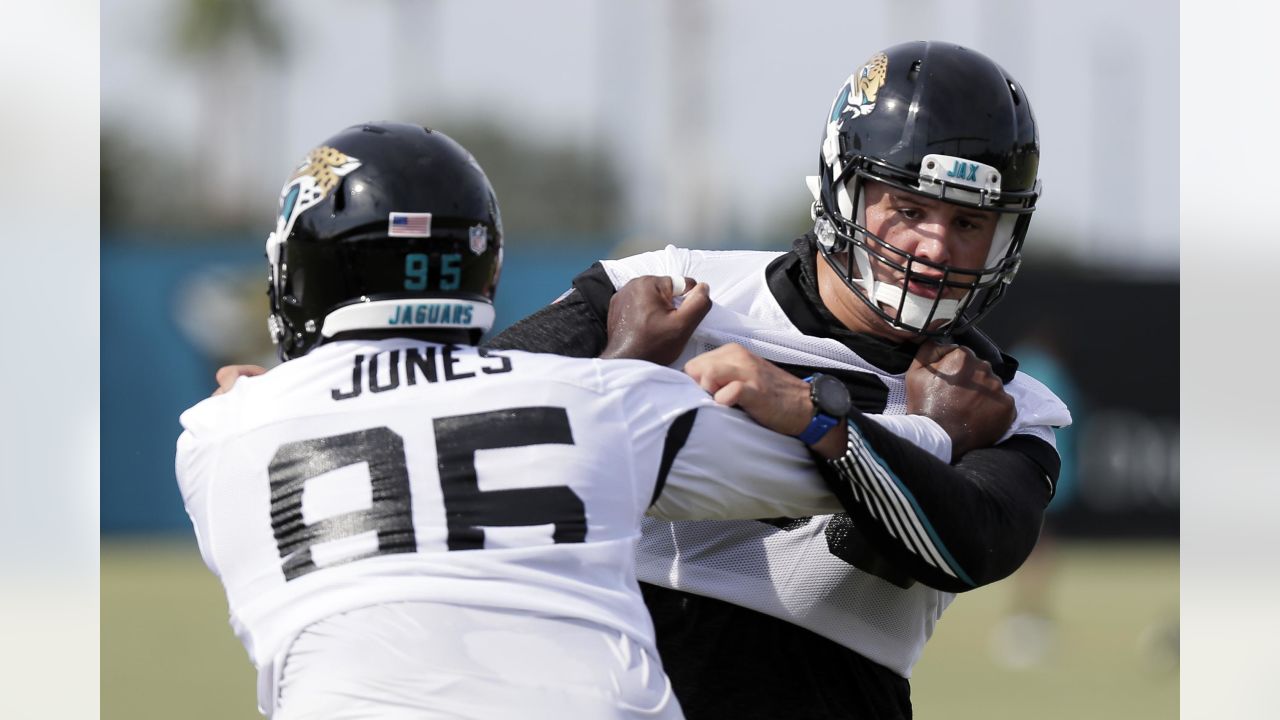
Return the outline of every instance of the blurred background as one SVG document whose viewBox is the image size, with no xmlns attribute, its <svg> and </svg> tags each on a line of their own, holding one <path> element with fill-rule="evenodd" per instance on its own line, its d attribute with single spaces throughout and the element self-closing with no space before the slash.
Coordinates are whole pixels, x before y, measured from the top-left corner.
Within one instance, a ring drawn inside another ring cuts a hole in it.
<svg viewBox="0 0 1280 720">
<path fill-rule="evenodd" d="M 306 151 L 346 125 L 379 118 L 418 122 L 445 131 L 471 149 L 492 180 L 502 205 L 508 242 L 495 332 L 554 299 L 591 261 L 674 245 L 785 250 L 809 225 L 804 176 L 815 173 L 824 117 L 843 80 L 878 50 L 909 39 L 939 39 L 972 46 L 996 60 L 1024 85 L 1040 124 L 1044 194 L 1032 224 L 1021 277 L 983 327 L 1071 405 L 1077 423 L 1061 435 L 1064 474 L 1037 554 L 1014 578 L 959 598 L 940 623 L 913 680 L 917 717 L 989 718 L 1176 717 L 1180 666 L 1178 569 L 1179 489 L 1179 21 L 1176 3 L 1027 3 L 1010 0 L 730 2 L 726 0 L 373 1 L 107 0 L 101 3 L 101 640 L 103 717 L 221 717 L 255 717 L 252 667 L 228 626 L 222 589 L 200 562 L 172 474 L 178 414 L 210 393 L 216 367 L 231 362 L 275 363 L 267 336 L 263 243 L 274 222 L 279 187 Z"/>
</svg>

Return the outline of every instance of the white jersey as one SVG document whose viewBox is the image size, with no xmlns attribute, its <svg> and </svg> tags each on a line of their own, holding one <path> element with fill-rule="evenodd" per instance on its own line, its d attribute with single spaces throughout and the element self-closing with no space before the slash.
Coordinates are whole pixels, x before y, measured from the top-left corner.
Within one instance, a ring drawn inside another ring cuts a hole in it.
<svg viewBox="0 0 1280 720">
<path fill-rule="evenodd" d="M 832 640 L 908 678 L 936 624 L 955 595 L 916 583 L 905 589 L 850 565 L 836 555 L 847 536 L 848 517 L 826 515 L 789 523 L 725 521 L 667 522 L 646 518 L 637 556 L 637 572 L 641 581 L 719 599 L 785 620 Z M 905 374 L 881 370 L 835 339 L 805 335 L 795 327 L 767 285 L 766 267 L 784 253 L 752 251 L 698 251 L 669 246 L 664 250 L 601 263 L 616 288 L 640 275 L 680 275 L 709 284 L 714 305 L 673 367 L 680 367 L 695 355 L 734 342 L 771 361 L 804 367 L 849 369 L 875 375 L 887 390 L 879 422 L 949 463 L 951 444 L 929 418 L 906 415 Z M 1036 380 L 1020 372 L 1004 389 L 1016 400 L 1017 418 L 1005 437 L 1024 433 L 1054 445 L 1053 428 L 1070 424 L 1070 415 L 1060 400 Z"/>
<path fill-rule="evenodd" d="M 652 624 L 638 592 L 633 566 L 640 521 L 663 477 L 667 483 L 652 511 L 665 517 L 754 517 L 834 511 L 840 507 L 822 484 L 802 443 L 767 432 L 736 410 L 722 408 L 681 372 L 637 361 L 584 360 L 517 352 L 493 352 L 398 339 L 328 343 L 259 377 L 241 378 L 231 392 L 205 400 L 183 414 L 176 464 L 178 481 L 206 563 L 225 585 L 232 625 L 259 670 L 260 709 L 269 714 L 276 705 L 278 675 L 298 634 L 322 621 L 363 608 L 404 603 L 457 606 L 588 623 L 656 659 Z M 460 630 L 442 618 L 438 626 L 415 620 L 428 637 Z M 714 471 L 726 456 L 744 464 L 730 476 Z"/>
</svg>

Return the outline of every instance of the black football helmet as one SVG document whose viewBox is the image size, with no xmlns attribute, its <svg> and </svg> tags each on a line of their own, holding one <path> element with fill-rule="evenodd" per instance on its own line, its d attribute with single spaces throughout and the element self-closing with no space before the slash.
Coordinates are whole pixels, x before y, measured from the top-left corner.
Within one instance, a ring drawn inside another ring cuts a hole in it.
<svg viewBox="0 0 1280 720">
<path fill-rule="evenodd" d="M 1042 187 L 1038 179 L 1039 140 L 1031 105 L 1020 85 L 994 61 L 971 49 L 938 42 L 910 42 L 881 51 L 849 77 L 837 95 L 827 119 L 820 156 L 819 176 L 807 179 L 815 198 L 812 212 L 821 255 L 862 301 L 892 326 L 929 337 L 956 333 L 975 323 L 997 303 L 1018 270 L 1023 242 Z M 936 263 L 900 250 L 866 230 L 864 182 L 876 180 L 900 190 L 1001 214 L 984 268 L 962 268 Z M 900 286 L 877 281 L 872 270 L 872 258 L 904 276 Z M 909 281 L 940 288 L 936 297 L 929 298 L 905 291 Z M 946 288 L 963 288 L 962 296 L 944 298 Z"/>
<path fill-rule="evenodd" d="M 380 122 L 349 127 L 313 149 L 287 180 L 281 192 L 276 228 L 266 241 L 269 267 L 270 333 L 283 360 L 299 357 L 338 333 L 378 331 L 469 330 L 474 343 L 493 324 L 493 300 L 502 264 L 503 230 L 495 194 L 486 175 L 470 153 L 446 134 L 414 125 Z"/>
</svg>

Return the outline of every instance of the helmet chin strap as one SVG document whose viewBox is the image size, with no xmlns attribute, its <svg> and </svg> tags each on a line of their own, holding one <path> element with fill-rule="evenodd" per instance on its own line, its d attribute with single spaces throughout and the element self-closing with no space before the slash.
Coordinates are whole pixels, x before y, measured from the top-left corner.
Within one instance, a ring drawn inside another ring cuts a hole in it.
<svg viewBox="0 0 1280 720">
<path fill-rule="evenodd" d="M 858 277 L 847 279 L 858 284 L 865 296 L 874 303 L 888 306 L 889 310 L 898 312 L 896 318 L 900 323 L 923 331 L 927 325 L 939 321 L 951 321 L 956 317 L 963 299 L 935 299 L 904 291 L 902 287 L 876 280 L 869 254 L 863 245 L 854 244 L 849 248 L 858 266 Z M 859 192 L 855 213 L 853 200 L 848 191 L 848 182 L 839 185 L 836 190 L 838 212 L 844 216 L 854 218 L 857 226 L 865 228 L 865 196 Z M 805 178 L 816 199 L 820 197 L 817 177 Z M 833 164 L 833 174 L 838 176 L 840 172 L 840 162 L 837 158 Z M 993 255 L 999 250 L 993 247 Z"/>
<path fill-rule="evenodd" d="M 896 319 L 903 324 L 922 330 L 935 321 L 949 321 L 954 319 L 960 307 L 960 299 L 943 299 L 937 300 L 909 292 L 896 285 L 876 280 L 872 268 L 869 254 L 863 246 L 856 245 L 851 249 L 858 266 L 859 278 L 851 278 L 860 285 L 867 298 L 878 304 L 885 304 L 890 309 L 898 312 Z"/>
<path fill-rule="evenodd" d="M 949 321 L 955 318 L 960 306 L 960 300 L 948 299 L 937 300 L 906 291 L 901 287 L 877 280 L 872 268 L 870 255 L 864 245 L 855 244 L 851 249 L 858 266 L 859 276 L 856 280 L 862 288 L 866 296 L 875 303 L 887 305 L 891 310 L 898 312 L 896 319 L 903 324 L 922 330 L 935 321 Z M 859 192 L 855 214 L 851 213 L 859 227 L 866 227 L 865 214 L 865 194 Z M 838 188 L 838 200 L 842 212 L 852 208 L 854 204 L 848 192 L 848 181 Z"/>
<path fill-rule="evenodd" d="M 904 290 L 890 284 L 873 281 L 874 294 L 869 296 L 876 302 L 886 304 L 896 311 L 902 302 L 901 310 L 897 316 L 897 321 L 923 331 L 927 325 L 937 321 L 949 321 L 955 318 L 960 306 L 960 300 L 952 299 L 935 300 L 909 292 L 905 293 L 905 303 L 903 300 Z"/>
</svg>

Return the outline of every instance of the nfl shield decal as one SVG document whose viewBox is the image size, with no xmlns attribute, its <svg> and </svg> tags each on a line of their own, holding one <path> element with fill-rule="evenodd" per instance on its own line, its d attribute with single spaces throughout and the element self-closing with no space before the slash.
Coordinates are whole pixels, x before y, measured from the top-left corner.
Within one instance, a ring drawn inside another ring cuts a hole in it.
<svg viewBox="0 0 1280 720">
<path fill-rule="evenodd" d="M 469 228 L 469 243 L 471 251 L 476 255 L 480 255 L 486 251 L 488 243 L 488 232 L 486 227 L 482 225 L 476 225 Z"/>
</svg>

